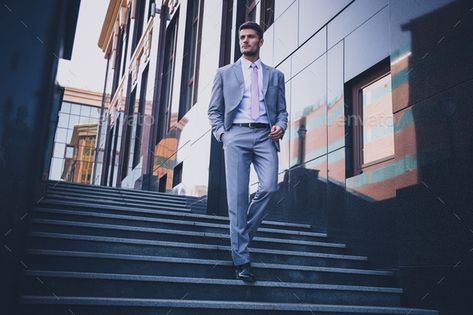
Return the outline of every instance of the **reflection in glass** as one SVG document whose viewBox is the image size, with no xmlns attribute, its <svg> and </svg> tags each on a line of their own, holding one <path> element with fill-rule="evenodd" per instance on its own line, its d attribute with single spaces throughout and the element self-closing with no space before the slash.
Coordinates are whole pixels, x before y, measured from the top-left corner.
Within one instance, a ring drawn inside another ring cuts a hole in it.
<svg viewBox="0 0 473 315">
<path fill-rule="evenodd" d="M 290 155 L 291 153 L 290 167 L 313 159 L 319 157 L 327 152 L 326 107 L 326 59 L 325 54 L 310 65 L 292 79 L 291 104 L 290 114 L 291 116 L 291 128 L 292 130 L 290 134 L 291 146 Z"/>
<path fill-rule="evenodd" d="M 71 105 L 71 104 L 67 102 L 63 102 L 61 106 L 61 113 L 70 113 Z"/>
<path fill-rule="evenodd" d="M 90 184 L 92 179 L 92 174 L 95 144 L 98 122 L 98 118 L 100 114 L 100 108 L 88 105 L 63 102 L 58 116 L 59 118 L 55 138 L 54 150 L 50 168 L 49 178 L 55 180 L 63 180 L 81 183 Z"/>
<path fill-rule="evenodd" d="M 67 129 L 61 128 L 57 128 L 56 132 L 55 141 L 55 142 L 62 143 L 66 143 Z"/>
<path fill-rule="evenodd" d="M 299 32 L 299 45 L 304 42 L 339 12 L 348 4 L 350 3 L 350 0 L 333 0 L 329 1 L 323 0 L 299 0 L 299 14 L 298 19 L 294 19 L 293 21 L 297 21 Z"/>
<path fill-rule="evenodd" d="M 65 154 L 65 158 L 71 158 L 71 160 L 74 156 L 74 146 L 71 145 L 67 145 L 66 148 Z"/>
<path fill-rule="evenodd" d="M 70 113 L 74 115 L 80 115 L 80 105 L 78 104 L 71 104 Z"/>
<path fill-rule="evenodd" d="M 311 63 L 320 56 L 326 51 L 326 28 L 324 28 L 319 31 L 309 40 L 300 47 L 298 49 L 292 56 L 292 60 L 293 74 L 296 74 L 309 64 Z"/>
<path fill-rule="evenodd" d="M 62 158 L 64 156 L 65 144 L 61 143 L 56 143 L 54 147 L 54 152 L 53 156 L 57 158 Z"/>
<path fill-rule="evenodd" d="M 389 74 L 382 78 L 368 85 L 361 90 L 363 115 L 363 163 L 366 164 L 390 156 L 394 154 L 393 114 L 392 113 L 391 82 L 391 75 Z"/>
<path fill-rule="evenodd" d="M 83 116 L 88 116 L 86 117 L 90 116 L 90 107 L 88 106 L 81 106 L 80 111 L 80 115 Z"/>
<path fill-rule="evenodd" d="M 330 152 L 345 146 L 345 112 L 344 89 L 344 78 L 343 65 L 344 51 L 343 42 L 340 42 L 327 52 L 327 126 L 328 151 Z"/>
<path fill-rule="evenodd" d="M 276 19 L 293 3 L 294 3 L 295 0 L 276 0 L 274 6 L 274 18 Z"/>
<path fill-rule="evenodd" d="M 67 128 L 68 124 L 69 115 L 64 113 L 59 113 L 58 125 L 56 126 L 63 128 Z"/>
<path fill-rule="evenodd" d="M 274 26 L 274 63 L 278 64 L 297 48 L 298 41 L 297 38 L 298 38 L 297 33 L 298 33 L 297 24 L 293 21 L 297 21 L 298 15 L 298 9 L 297 2 L 295 2 L 275 21 Z"/>
<path fill-rule="evenodd" d="M 69 128 L 71 128 L 76 125 L 80 123 L 79 122 L 80 116 L 72 115 L 70 115 L 69 120 Z"/>
</svg>

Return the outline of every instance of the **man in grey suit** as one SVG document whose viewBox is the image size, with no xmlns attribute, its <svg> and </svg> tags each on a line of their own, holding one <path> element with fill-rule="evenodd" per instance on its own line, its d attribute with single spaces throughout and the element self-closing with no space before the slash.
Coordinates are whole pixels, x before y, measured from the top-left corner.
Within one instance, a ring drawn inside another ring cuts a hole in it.
<svg viewBox="0 0 473 315">
<path fill-rule="evenodd" d="M 214 79 L 208 114 L 213 134 L 218 141 L 223 143 L 225 162 L 228 209 L 229 213 L 232 258 L 235 269 L 236 278 L 249 282 L 257 280 L 250 269 L 250 257 L 248 247 L 262 221 L 272 194 L 277 190 L 279 139 L 282 138 L 287 128 L 288 114 L 286 110 L 284 75 L 281 71 L 263 64 L 258 56 L 264 41 L 262 28 L 255 22 L 245 22 L 239 28 L 239 42 L 242 56 L 238 61 L 218 69 Z M 248 206 L 250 163 L 253 163 L 259 182 L 257 192 Z"/>
</svg>

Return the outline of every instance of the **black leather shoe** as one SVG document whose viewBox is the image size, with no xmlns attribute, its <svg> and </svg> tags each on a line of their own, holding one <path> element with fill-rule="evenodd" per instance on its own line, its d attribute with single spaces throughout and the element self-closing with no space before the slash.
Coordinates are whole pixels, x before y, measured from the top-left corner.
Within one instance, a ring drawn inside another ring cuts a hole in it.
<svg viewBox="0 0 473 315">
<path fill-rule="evenodd" d="M 235 269 L 235 273 L 236 279 L 251 283 L 256 281 L 256 279 L 254 275 L 251 271 L 250 267 L 250 263 L 245 263 L 247 264 L 239 265 L 234 265 Z"/>
</svg>

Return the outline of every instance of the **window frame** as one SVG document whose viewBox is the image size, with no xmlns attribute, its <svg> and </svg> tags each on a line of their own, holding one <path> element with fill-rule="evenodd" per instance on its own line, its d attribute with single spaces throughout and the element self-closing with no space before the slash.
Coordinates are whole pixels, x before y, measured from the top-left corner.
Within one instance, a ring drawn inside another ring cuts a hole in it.
<svg viewBox="0 0 473 315">
<path fill-rule="evenodd" d="M 387 58 L 377 64 L 351 80 L 348 86 L 349 103 L 351 103 L 351 112 L 348 118 L 349 129 L 347 142 L 352 144 L 352 153 L 351 157 L 352 163 L 352 167 L 347 169 L 351 169 L 352 172 L 348 177 L 356 176 L 382 163 L 394 160 L 395 154 L 390 155 L 367 163 L 363 163 L 363 109 L 362 90 L 371 84 L 391 74 L 389 58 Z"/>
<path fill-rule="evenodd" d="M 181 183 L 183 183 L 182 182 L 183 163 L 182 161 L 173 168 L 173 181 L 172 186 L 173 188 Z"/>
<path fill-rule="evenodd" d="M 182 70 L 181 90 L 180 97 L 178 117 L 178 121 L 197 103 L 198 95 L 198 88 L 200 68 L 200 57 L 201 51 L 202 33 L 204 0 L 188 0 L 188 4 L 186 16 L 186 32 L 184 44 L 184 58 Z M 193 30 L 196 32 L 195 42 L 195 46 L 191 45 Z M 193 15 L 196 4 L 199 7 L 196 16 Z M 191 56 L 194 56 L 193 60 L 191 60 Z M 191 69 L 191 64 L 193 64 L 193 69 Z"/>
<path fill-rule="evenodd" d="M 246 0 L 245 7 L 245 21 L 251 21 L 255 22 L 256 20 L 256 12 L 258 1 L 256 0 Z M 254 19 L 249 17 L 251 16 L 249 15 L 254 15 Z"/>
<path fill-rule="evenodd" d="M 127 21 L 126 25 L 123 26 L 124 32 L 122 36 L 120 44 L 122 45 L 122 50 L 120 51 L 124 52 L 125 53 L 121 55 L 122 60 L 120 61 L 121 65 L 121 72 L 119 77 L 119 81 L 124 76 L 126 71 L 127 71 L 128 62 L 132 52 L 128 51 L 130 39 L 131 16 L 131 6 L 129 5 L 127 9 Z M 124 51 L 123 51 L 123 47 L 124 47 Z"/>
<path fill-rule="evenodd" d="M 143 152 L 141 152 L 142 142 L 143 127 L 145 114 L 146 98 L 146 93 L 148 86 L 149 66 L 148 62 L 141 73 L 141 83 L 139 87 L 139 95 L 137 115 L 135 130 L 135 137 L 132 164 L 132 169 L 134 169 L 139 163 Z"/>
<path fill-rule="evenodd" d="M 130 165 L 130 155 L 131 143 L 132 127 L 134 126 L 129 123 L 134 121 L 134 117 L 136 100 L 137 93 L 140 93 L 137 90 L 137 83 L 132 89 L 129 95 L 128 102 L 128 108 L 125 107 L 126 112 L 124 114 L 123 127 L 122 131 L 124 139 L 121 139 L 123 146 L 121 154 L 123 154 L 123 158 L 121 168 L 121 177 L 117 180 L 123 180 L 128 174 L 129 169 Z M 130 73 L 128 80 L 131 81 L 131 75 Z"/>
<path fill-rule="evenodd" d="M 132 40 L 131 54 L 133 55 L 134 52 L 143 34 L 143 30 L 144 26 L 148 19 L 147 18 L 145 22 L 145 14 L 147 14 L 146 10 L 147 0 L 135 0 L 136 2 L 133 33 Z"/>
<path fill-rule="evenodd" d="M 266 31 L 274 22 L 274 16 L 275 0 L 261 0 L 260 19 L 260 25 L 263 29 L 263 31 Z M 268 9 L 272 10 L 271 11 L 268 15 Z M 270 20 L 270 22 L 268 25 L 268 20 Z"/>
<path fill-rule="evenodd" d="M 176 63 L 176 50 L 178 38 L 179 22 L 179 16 L 180 8 L 177 9 L 166 29 L 164 59 L 163 74 L 161 84 L 160 106 L 158 116 L 158 125 L 157 130 L 156 145 L 164 138 L 169 131 L 171 122 L 172 106 L 172 96 L 174 89 L 174 82 Z M 170 77 L 164 75 L 169 72 Z M 172 67 L 171 71 L 168 70 Z"/>
</svg>

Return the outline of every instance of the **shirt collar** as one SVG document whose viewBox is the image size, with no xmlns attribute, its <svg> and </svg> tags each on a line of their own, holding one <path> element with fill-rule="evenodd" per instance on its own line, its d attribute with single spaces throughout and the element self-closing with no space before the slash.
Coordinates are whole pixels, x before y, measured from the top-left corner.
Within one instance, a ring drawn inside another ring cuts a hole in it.
<svg viewBox="0 0 473 315">
<path fill-rule="evenodd" d="M 249 69 L 252 62 L 248 60 L 242 56 L 240 58 L 244 68 L 247 69 Z M 258 69 L 261 69 L 261 58 L 257 58 L 259 59 L 255 61 L 256 66 L 257 64 Z"/>
</svg>

